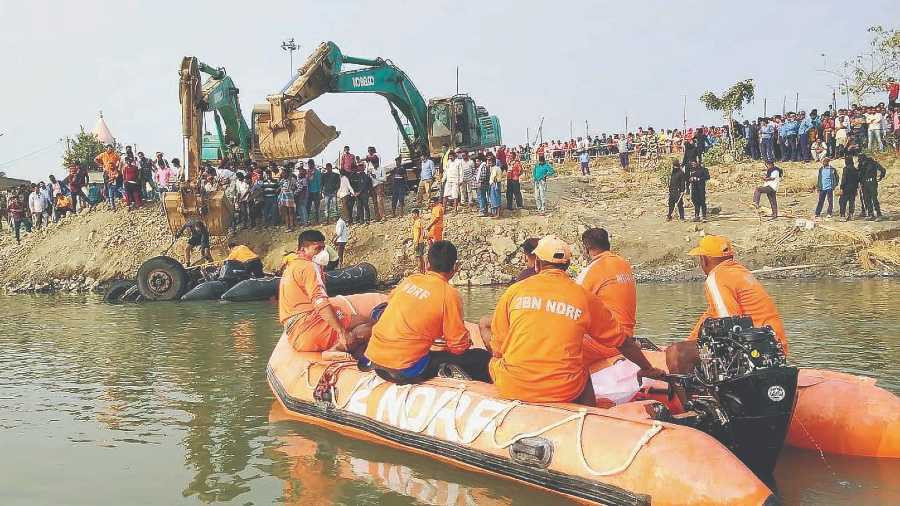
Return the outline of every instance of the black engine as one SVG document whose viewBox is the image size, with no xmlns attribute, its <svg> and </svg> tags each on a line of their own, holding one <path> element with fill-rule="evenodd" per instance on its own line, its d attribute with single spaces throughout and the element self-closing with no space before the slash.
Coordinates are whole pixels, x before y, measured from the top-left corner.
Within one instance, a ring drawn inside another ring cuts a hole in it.
<svg viewBox="0 0 900 506">
<path fill-rule="evenodd" d="M 670 377 L 684 388 L 686 396 L 686 414 L 676 421 L 693 426 L 714 436 L 729 448 L 752 470 L 763 479 L 771 478 L 777 458 L 783 446 L 795 405 L 798 369 L 787 365 L 784 352 L 771 327 L 753 327 L 750 317 L 711 318 L 704 321 L 697 341 L 700 359 L 693 375 Z"/>
</svg>

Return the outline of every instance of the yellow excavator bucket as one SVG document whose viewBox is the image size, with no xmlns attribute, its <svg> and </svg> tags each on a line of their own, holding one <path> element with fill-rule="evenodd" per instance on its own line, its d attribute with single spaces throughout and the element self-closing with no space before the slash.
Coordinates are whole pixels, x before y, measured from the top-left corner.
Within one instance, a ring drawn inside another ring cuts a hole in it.
<svg viewBox="0 0 900 506">
<path fill-rule="evenodd" d="M 164 193 L 163 202 L 167 220 L 171 233 L 176 233 L 183 224 L 191 217 L 197 217 L 205 223 L 211 236 L 223 236 L 227 234 L 232 218 L 232 206 L 230 202 L 225 196 L 224 191 L 216 191 L 203 196 L 194 191 L 186 190 Z"/>
<path fill-rule="evenodd" d="M 270 160 L 281 160 L 314 157 L 323 151 L 327 145 L 338 137 L 339 133 L 335 128 L 322 122 L 313 110 L 303 110 L 293 111 L 287 114 L 284 119 L 284 126 L 280 128 L 273 128 L 268 104 L 256 106 L 254 110 L 255 123 L 254 127 L 257 134 L 259 150 L 264 158 Z"/>
</svg>

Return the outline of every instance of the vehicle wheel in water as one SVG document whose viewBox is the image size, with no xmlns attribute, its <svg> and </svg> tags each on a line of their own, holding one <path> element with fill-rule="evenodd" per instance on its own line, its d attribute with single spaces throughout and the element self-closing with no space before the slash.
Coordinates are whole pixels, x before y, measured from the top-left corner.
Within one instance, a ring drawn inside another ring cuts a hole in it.
<svg viewBox="0 0 900 506">
<path fill-rule="evenodd" d="M 139 288 L 136 283 L 124 292 L 120 299 L 123 302 L 138 302 L 141 297 L 142 297 L 140 293 Z"/>
<path fill-rule="evenodd" d="M 158 256 L 145 261 L 137 271 L 137 282 L 140 293 L 144 299 L 153 301 L 170 300 L 178 300 L 190 287 L 190 278 L 187 271 L 180 262 L 173 258 L 166 256 Z"/>
<path fill-rule="evenodd" d="M 104 300 L 105 302 L 117 304 L 123 302 L 122 297 L 129 289 L 136 286 L 135 281 L 129 280 L 116 280 L 109 284 L 104 291 Z"/>
</svg>

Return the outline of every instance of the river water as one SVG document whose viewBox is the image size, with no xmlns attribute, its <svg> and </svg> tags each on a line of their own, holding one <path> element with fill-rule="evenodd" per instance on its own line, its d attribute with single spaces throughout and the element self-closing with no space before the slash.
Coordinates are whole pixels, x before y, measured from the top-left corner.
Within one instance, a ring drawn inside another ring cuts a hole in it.
<svg viewBox="0 0 900 506">
<path fill-rule="evenodd" d="M 559 498 L 501 480 L 459 470 L 424 458 L 362 442 L 298 422 L 282 420 L 265 381 L 265 364 L 279 333 L 273 304 L 171 303 L 111 306 L 94 297 L 37 296 L 0 297 L 0 446 L 5 457 L 0 465 L 0 504 L 184 504 L 228 502 L 241 505 L 286 502 L 290 504 L 559 504 Z M 772 281 L 765 283 L 778 302 L 788 330 L 793 363 L 874 376 L 891 391 L 900 393 L 900 282 L 888 280 L 856 281 Z M 786 504 L 900 504 L 900 463 L 828 456 L 823 460 L 817 453 L 786 449 L 776 471 L 779 492 Z M 700 284 L 639 285 L 638 334 L 666 343 L 684 337 L 704 306 Z M 463 292 L 469 319 L 490 312 L 501 289 L 485 288 Z"/>
</svg>

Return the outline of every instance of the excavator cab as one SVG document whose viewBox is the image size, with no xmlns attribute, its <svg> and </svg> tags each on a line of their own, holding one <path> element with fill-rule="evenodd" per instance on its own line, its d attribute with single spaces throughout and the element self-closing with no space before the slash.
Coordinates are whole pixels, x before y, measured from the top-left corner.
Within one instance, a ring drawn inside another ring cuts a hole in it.
<svg viewBox="0 0 900 506">
<path fill-rule="evenodd" d="M 427 125 L 431 155 L 435 156 L 442 153 L 444 147 L 448 146 L 452 149 L 475 149 L 481 146 L 479 126 L 476 115 L 476 107 L 473 99 L 467 95 L 457 95 L 449 98 L 431 99 L 428 104 L 428 114 Z"/>
</svg>

